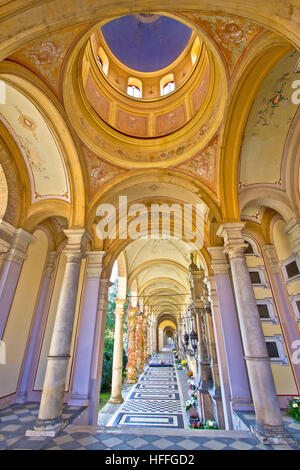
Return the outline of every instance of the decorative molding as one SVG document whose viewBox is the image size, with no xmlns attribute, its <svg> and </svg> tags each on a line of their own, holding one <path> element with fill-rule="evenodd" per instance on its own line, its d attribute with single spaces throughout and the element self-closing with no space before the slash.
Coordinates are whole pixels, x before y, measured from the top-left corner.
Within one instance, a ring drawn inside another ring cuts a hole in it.
<svg viewBox="0 0 300 470">
<path fill-rule="evenodd" d="M 29 243 L 33 242 L 36 238 L 30 234 L 22 229 L 16 229 L 11 242 L 11 247 L 8 252 L 7 261 L 12 261 L 19 264 L 23 263 L 27 256 L 27 251 Z"/>
<path fill-rule="evenodd" d="M 103 259 L 107 252 L 103 251 L 88 251 L 86 252 L 87 258 L 87 266 L 86 271 L 88 279 L 89 278 L 100 278 L 102 271 Z"/>
<path fill-rule="evenodd" d="M 212 265 L 211 265 L 215 275 L 224 274 L 228 274 L 229 270 L 229 265 L 225 252 L 225 248 L 223 247 L 208 247 L 207 249 L 211 256 L 212 260 Z"/>
</svg>

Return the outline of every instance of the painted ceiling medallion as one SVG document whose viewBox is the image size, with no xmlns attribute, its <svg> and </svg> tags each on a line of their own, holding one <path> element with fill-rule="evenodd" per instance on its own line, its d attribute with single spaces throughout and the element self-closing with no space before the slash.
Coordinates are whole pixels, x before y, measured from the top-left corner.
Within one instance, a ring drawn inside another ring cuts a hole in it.
<svg viewBox="0 0 300 470">
<path fill-rule="evenodd" d="M 134 15 L 140 22 L 145 23 L 154 23 L 160 16 L 160 15 L 149 13 L 142 13 Z"/>
</svg>

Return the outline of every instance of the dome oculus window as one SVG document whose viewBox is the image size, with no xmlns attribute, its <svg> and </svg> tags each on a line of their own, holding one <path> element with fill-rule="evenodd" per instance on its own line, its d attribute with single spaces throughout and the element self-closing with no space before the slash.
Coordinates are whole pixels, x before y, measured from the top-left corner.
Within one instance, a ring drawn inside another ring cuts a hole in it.
<svg viewBox="0 0 300 470">
<path fill-rule="evenodd" d="M 128 95 L 137 98 L 141 98 L 142 96 L 141 91 L 137 86 L 133 85 L 128 85 L 127 92 Z"/>
<path fill-rule="evenodd" d="M 135 98 L 142 98 L 142 83 L 139 79 L 132 77 L 131 76 L 128 80 L 127 93 L 130 97 L 131 96 Z"/>
<path fill-rule="evenodd" d="M 175 90 L 175 83 L 173 74 L 169 74 L 167 75 L 161 79 L 160 84 L 161 92 L 161 96 L 164 96 Z"/>
</svg>

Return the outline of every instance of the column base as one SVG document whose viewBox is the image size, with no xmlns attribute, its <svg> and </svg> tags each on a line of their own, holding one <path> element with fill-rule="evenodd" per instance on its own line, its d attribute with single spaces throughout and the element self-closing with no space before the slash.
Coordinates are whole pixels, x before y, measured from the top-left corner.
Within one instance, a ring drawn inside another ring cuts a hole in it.
<svg viewBox="0 0 300 470">
<path fill-rule="evenodd" d="M 118 397 L 115 397 L 117 398 L 111 397 L 108 402 L 110 404 L 120 404 L 124 402 L 124 400 L 122 396 Z"/>
<path fill-rule="evenodd" d="M 55 437 L 70 423 L 66 420 L 62 420 L 62 417 L 46 420 L 40 420 L 38 419 L 33 429 L 28 429 L 25 434 L 26 437 Z"/>
<path fill-rule="evenodd" d="M 297 441 L 290 434 L 285 428 L 277 430 L 275 426 L 273 430 L 271 425 L 269 429 L 263 428 L 257 425 L 254 426 L 250 426 L 251 431 L 260 442 L 267 445 L 297 445 Z"/>
</svg>

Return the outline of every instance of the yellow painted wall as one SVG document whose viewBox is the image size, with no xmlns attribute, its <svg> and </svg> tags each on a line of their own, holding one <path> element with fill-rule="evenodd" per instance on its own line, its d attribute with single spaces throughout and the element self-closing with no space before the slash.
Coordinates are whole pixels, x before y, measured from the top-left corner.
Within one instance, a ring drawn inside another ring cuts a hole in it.
<svg viewBox="0 0 300 470">
<path fill-rule="evenodd" d="M 297 391 L 291 367 L 289 365 L 271 364 L 272 371 L 276 389 L 277 395 L 290 395 L 297 394 Z M 287 257 L 291 255 L 290 246 L 285 244 L 287 235 L 283 231 L 285 224 L 280 224 L 276 229 L 276 242 L 279 243 L 279 252 L 284 254 L 288 253 Z M 282 330 L 280 324 L 272 324 L 262 321 L 262 328 L 265 337 L 270 336 L 279 335 L 283 336 Z M 268 298 L 272 298 L 272 292 L 270 288 L 253 287 L 256 300 L 262 300 Z M 264 266 L 264 261 L 262 257 L 252 256 L 247 256 L 247 263 L 248 267 Z M 273 301 L 273 307 L 278 319 L 275 304 Z M 269 285 L 266 269 L 264 270 L 266 279 Z M 284 344 L 284 349 L 286 357 L 288 357 L 285 346 Z"/>
<path fill-rule="evenodd" d="M 15 295 L 10 312 L 3 339 L 6 345 L 6 364 L 0 366 L 0 395 L 5 396 L 16 392 L 20 372 L 34 310 L 36 303 L 48 249 L 48 240 L 46 235 L 42 230 L 37 230 L 34 234 L 36 240 L 29 245 L 27 258 L 24 262 Z"/>
<path fill-rule="evenodd" d="M 46 368 L 47 362 L 47 356 L 49 351 L 58 303 L 66 264 L 66 257 L 62 254 L 59 260 L 59 264 L 56 276 L 55 284 L 48 314 L 48 318 L 39 361 L 34 386 L 34 390 L 42 390 Z M 66 387 L 66 392 L 69 388 L 69 382 L 71 370 L 75 341 L 76 328 L 80 307 L 80 301 L 83 285 L 83 281 L 85 269 L 85 260 L 83 260 L 81 266 L 78 292 L 74 325 L 71 348 L 69 365 L 67 374 Z"/>
</svg>

